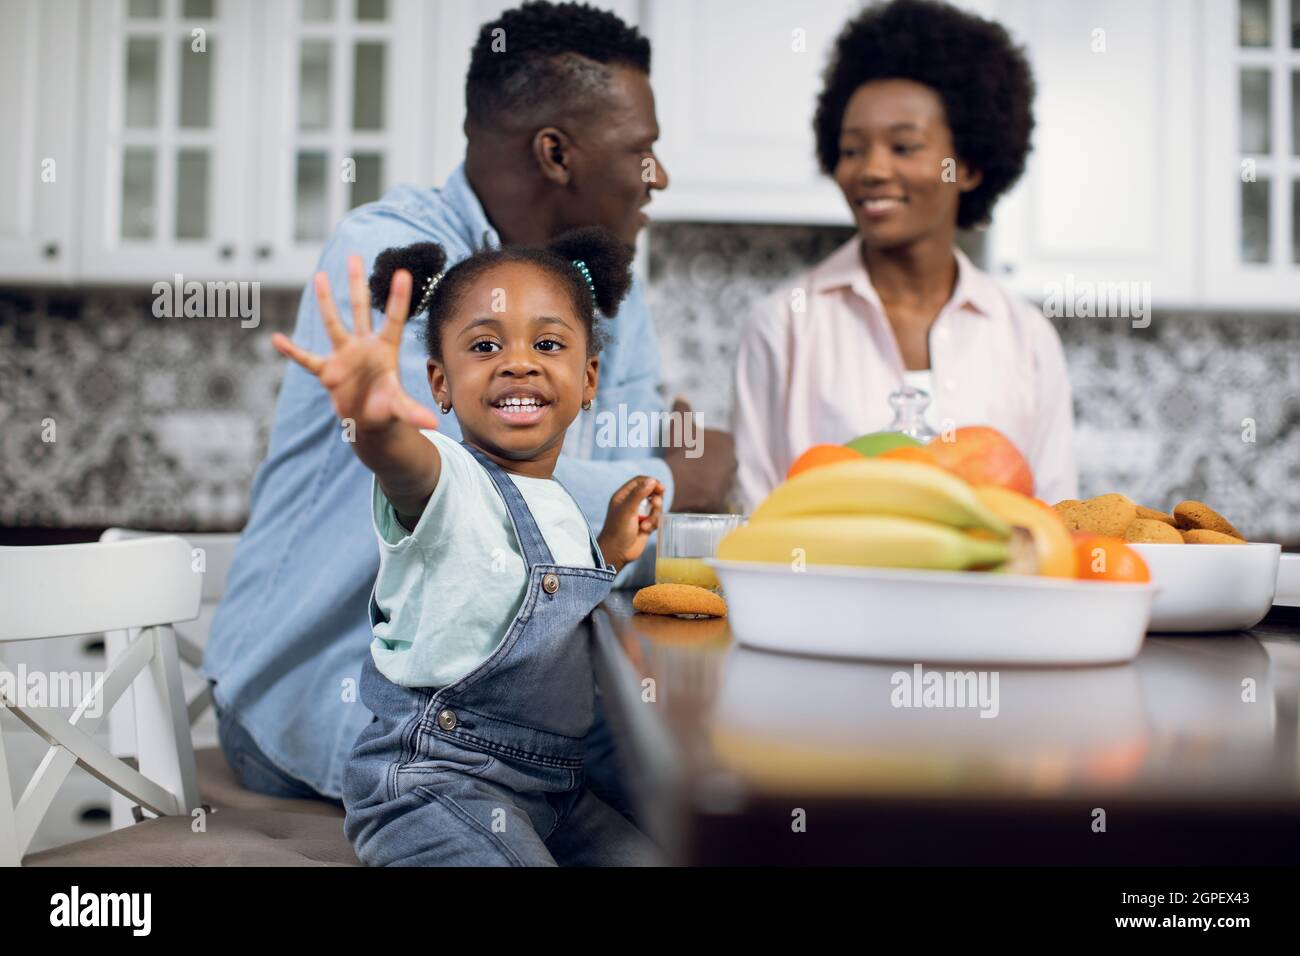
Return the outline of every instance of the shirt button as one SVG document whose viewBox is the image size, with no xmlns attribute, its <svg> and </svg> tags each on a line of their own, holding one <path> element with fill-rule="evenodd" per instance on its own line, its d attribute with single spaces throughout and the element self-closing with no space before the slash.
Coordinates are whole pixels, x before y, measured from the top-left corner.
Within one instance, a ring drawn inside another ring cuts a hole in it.
<svg viewBox="0 0 1300 956">
<path fill-rule="evenodd" d="M 443 709 L 437 715 L 436 719 L 439 727 L 444 730 L 450 731 L 455 729 L 457 722 L 456 714 L 449 709 Z"/>
<path fill-rule="evenodd" d="M 542 580 L 542 586 L 545 592 L 553 595 L 559 590 L 559 580 L 557 575 L 553 573 L 546 573 Z"/>
</svg>

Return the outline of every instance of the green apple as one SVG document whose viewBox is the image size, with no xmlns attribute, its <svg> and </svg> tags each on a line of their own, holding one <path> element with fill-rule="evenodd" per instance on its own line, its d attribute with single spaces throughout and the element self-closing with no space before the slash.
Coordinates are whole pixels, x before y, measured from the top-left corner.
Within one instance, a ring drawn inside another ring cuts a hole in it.
<svg viewBox="0 0 1300 956">
<path fill-rule="evenodd" d="M 875 457 L 894 448 L 909 446 L 916 447 L 921 447 L 922 443 L 907 435 L 896 432 L 876 432 L 863 435 L 845 443 L 846 447 L 851 448 L 866 457 Z"/>
</svg>

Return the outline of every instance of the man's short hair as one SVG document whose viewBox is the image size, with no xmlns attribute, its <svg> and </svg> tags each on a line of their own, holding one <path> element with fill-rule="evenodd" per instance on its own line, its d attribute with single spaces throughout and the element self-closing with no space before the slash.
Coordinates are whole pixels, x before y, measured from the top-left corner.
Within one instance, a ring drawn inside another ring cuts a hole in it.
<svg viewBox="0 0 1300 956">
<path fill-rule="evenodd" d="M 497 20 L 484 24 L 472 51 L 466 86 L 466 109 L 469 122 L 480 127 L 508 123 L 511 118 L 538 118 L 536 114 L 562 115 L 588 106 L 591 100 L 607 88 L 611 78 L 608 65 L 628 66 L 649 74 L 651 53 L 649 41 L 615 14 L 580 3 L 556 3 L 536 0 L 504 12 Z"/>
</svg>

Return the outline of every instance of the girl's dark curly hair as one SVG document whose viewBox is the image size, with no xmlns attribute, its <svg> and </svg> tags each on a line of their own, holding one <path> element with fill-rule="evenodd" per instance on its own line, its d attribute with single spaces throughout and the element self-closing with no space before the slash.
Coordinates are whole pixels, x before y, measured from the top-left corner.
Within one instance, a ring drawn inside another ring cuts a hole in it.
<svg viewBox="0 0 1300 956">
<path fill-rule="evenodd" d="M 997 199 L 1017 181 L 1024 169 L 1034 123 L 1032 112 L 1034 81 L 1026 57 L 1002 26 L 942 3 L 925 0 L 894 0 L 886 5 L 869 7 L 846 25 L 837 39 L 813 120 L 819 164 L 824 173 L 832 174 L 838 162 L 841 125 L 848 102 L 858 88 L 873 80 L 906 78 L 932 88 L 942 100 L 957 157 L 984 176 L 979 186 L 961 196 L 957 224 L 961 229 L 988 222 Z"/>
<path fill-rule="evenodd" d="M 441 329 L 465 290 L 487 270 L 507 262 L 527 262 L 546 270 L 569 292 L 574 308 L 587 329 L 587 356 L 597 355 L 607 342 L 596 309 L 611 319 L 631 286 L 631 266 L 634 250 L 601 228 L 590 227 L 563 233 L 544 248 L 512 247 L 479 250 L 447 270 L 436 286 L 426 308 L 429 316 L 423 335 L 428 356 L 442 362 Z M 386 249 L 377 256 L 368 282 L 373 301 L 379 309 L 386 301 L 393 276 L 397 269 L 407 269 L 412 274 L 412 318 L 428 279 L 444 269 L 448 256 L 439 244 L 426 242 Z M 594 287 L 594 293 L 573 260 L 585 262 Z"/>
</svg>

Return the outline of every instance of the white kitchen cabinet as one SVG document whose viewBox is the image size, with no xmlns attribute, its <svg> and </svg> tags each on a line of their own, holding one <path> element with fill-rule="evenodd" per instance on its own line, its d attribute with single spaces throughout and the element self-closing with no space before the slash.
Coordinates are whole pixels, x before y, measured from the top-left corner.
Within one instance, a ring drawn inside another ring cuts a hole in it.
<svg viewBox="0 0 1300 956">
<path fill-rule="evenodd" d="M 475 33 L 513 0 L 276 0 L 0 0 L 0 118 L 7 140 L 0 152 L 0 281 L 143 284 L 172 278 L 246 279 L 299 288 L 308 280 L 325 238 L 346 211 L 402 181 L 439 186 L 463 156 L 464 78 Z M 1038 86 L 1034 147 L 1024 179 L 998 204 L 986 245 L 993 274 L 1033 300 L 1070 285 L 1147 283 L 1155 308 L 1295 310 L 1300 297 L 1300 52 L 1291 0 L 963 0 L 962 5 L 1001 20 L 1028 49 Z M 850 224 L 837 187 L 816 168 L 811 120 L 830 46 L 861 0 L 801 4 L 782 0 L 606 0 L 602 4 L 642 28 L 654 45 L 653 79 L 663 135 L 657 151 L 671 179 L 649 209 L 654 220 Z"/>
<path fill-rule="evenodd" d="M 421 41 L 427 36 L 426 22 L 442 4 L 431 5 L 413 0 L 297 0 L 263 5 L 253 43 L 261 70 L 251 116 L 254 125 L 251 190 L 254 199 L 250 236 L 256 278 L 273 284 L 304 285 L 316 267 L 323 243 L 346 211 L 377 198 L 394 183 L 421 180 L 420 136 L 434 92 L 425 78 L 432 48 Z"/>
<path fill-rule="evenodd" d="M 1202 63 L 1205 123 L 1214 133 L 1205 138 L 1203 192 L 1205 222 L 1200 239 L 1205 264 L 1203 297 L 1208 304 L 1300 313 L 1300 3 L 1290 0 L 1205 0 Z"/>
<path fill-rule="evenodd" d="M 390 184 L 417 172 L 418 125 L 426 93 L 419 79 L 419 26 L 424 6 L 415 0 L 294 0 L 267 4 L 248 0 L 131 0 L 92 5 L 92 30 L 98 39 L 88 63 L 86 229 L 83 279 L 127 281 L 169 280 L 174 272 L 199 278 L 235 278 L 298 286 L 308 281 L 328 232 L 349 208 L 378 197 Z M 207 60 L 189 48 L 196 28 L 207 30 Z"/>
<path fill-rule="evenodd" d="M 1094 0 L 1085 4 L 1053 0 L 999 0 L 993 13 L 1027 49 L 1036 81 L 1034 148 L 1024 177 L 995 209 L 989 237 L 989 265 L 995 276 L 1033 300 L 1107 284 L 1149 283 L 1151 302 L 1158 307 L 1197 306 L 1201 300 L 1198 235 L 1203 204 L 1196 182 L 1200 129 L 1196 117 L 1201 79 L 1196 52 L 1199 6 L 1186 0 Z"/>
<path fill-rule="evenodd" d="M 994 12 L 1028 47 L 1039 89 L 1034 152 L 1025 179 L 998 205 L 990 238 L 990 266 L 1001 279 L 1029 298 L 1040 300 L 1061 288 L 1148 283 L 1153 308 L 1300 312 L 1300 6 L 1292 0 L 1093 0 L 1085 5 L 1056 0 L 996 0 Z M 1093 52 L 1098 30 L 1104 31 L 1105 52 Z"/>
<path fill-rule="evenodd" d="M 811 124 L 826 58 L 837 34 L 860 4 L 855 0 L 828 0 L 818 4 L 790 3 L 785 0 L 649 0 L 643 4 L 644 28 L 653 43 L 652 75 L 662 136 L 656 152 L 669 173 L 669 189 L 656 194 L 648 212 L 656 220 L 826 223 L 849 224 L 853 219 L 835 184 L 818 172 Z"/>
<path fill-rule="evenodd" d="M 24 0 L 0 0 L 0 147 L 0 280 L 53 281 L 72 279 L 76 272 L 75 216 L 80 158 L 76 151 L 76 71 L 68 69 L 68 50 L 78 49 L 80 25 L 75 15 L 76 0 L 52 0 L 39 4 Z"/>
<path fill-rule="evenodd" d="M 0 279 L 136 284 L 173 279 L 255 279 L 272 285 L 301 286 L 308 281 L 326 238 L 343 214 L 401 182 L 439 186 L 463 157 L 464 76 L 479 27 L 513 4 L 508 0 L 275 0 L 53 0 L 0 0 L 6 29 L 0 37 L 0 116 L 17 134 L 19 149 L 1 152 L 0 221 Z M 58 157 L 59 190 L 35 188 L 40 156 Z M 640 7 L 636 0 L 599 2 L 635 24 Z"/>
<path fill-rule="evenodd" d="M 248 41 L 257 4 L 251 0 L 107 0 L 81 7 L 88 32 L 79 122 L 84 136 L 78 152 L 84 166 L 79 279 L 94 282 L 171 280 L 174 273 L 196 278 L 246 278 L 251 258 L 248 243 L 239 241 L 248 231 L 246 192 L 251 57 Z M 65 53 L 64 68 L 75 68 Z"/>
</svg>

